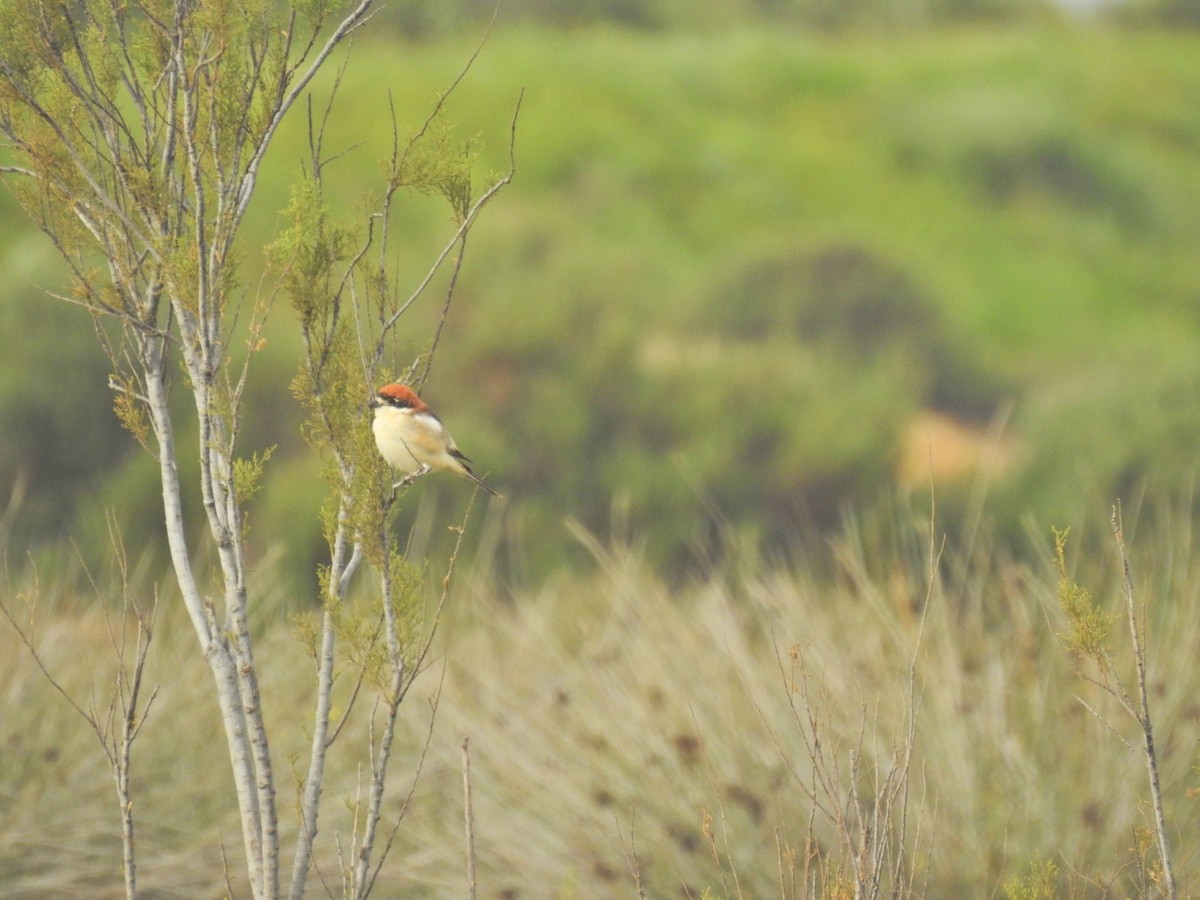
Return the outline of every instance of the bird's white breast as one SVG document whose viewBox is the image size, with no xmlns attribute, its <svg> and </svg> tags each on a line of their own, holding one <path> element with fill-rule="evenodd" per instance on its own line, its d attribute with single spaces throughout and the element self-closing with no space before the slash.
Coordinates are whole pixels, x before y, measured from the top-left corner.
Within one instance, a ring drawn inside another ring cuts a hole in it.
<svg viewBox="0 0 1200 900">
<path fill-rule="evenodd" d="M 421 468 L 421 463 L 409 449 L 410 443 L 406 439 L 406 432 L 410 426 L 405 413 L 399 410 L 385 407 L 376 410 L 372 426 L 377 446 L 381 454 L 389 465 L 401 472 L 408 473 Z"/>
</svg>

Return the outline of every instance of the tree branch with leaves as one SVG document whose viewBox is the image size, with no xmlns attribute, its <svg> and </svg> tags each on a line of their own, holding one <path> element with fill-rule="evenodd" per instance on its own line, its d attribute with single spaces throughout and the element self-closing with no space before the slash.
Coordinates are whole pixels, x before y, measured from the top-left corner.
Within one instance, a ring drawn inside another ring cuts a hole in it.
<svg viewBox="0 0 1200 900">
<path fill-rule="evenodd" d="M 72 284 L 62 298 L 88 309 L 110 360 L 116 413 L 159 465 L 167 543 L 180 596 L 213 679 L 233 772 L 250 886 L 257 899 L 282 895 L 277 789 L 249 618 L 251 603 L 244 506 L 264 471 L 266 455 L 244 457 L 238 449 L 244 391 L 271 297 L 255 300 L 243 320 L 245 294 L 239 289 L 237 239 L 272 137 L 331 54 L 369 19 L 373 0 L 344 5 L 322 0 L 302 0 L 283 6 L 271 0 L 141 0 L 76 4 L 0 0 L 6 28 L 0 38 L 0 126 L 9 159 L 3 169 L 19 200 L 68 263 Z M 379 739 L 372 745 L 372 798 L 351 893 L 365 897 L 374 878 L 368 872 L 397 709 L 432 639 L 408 621 L 421 579 L 394 546 L 390 524 L 395 498 L 366 426 L 365 398 L 395 343 L 396 325 L 455 247 L 461 250 L 481 208 L 512 178 L 512 170 L 473 200 L 470 148 L 454 147 L 442 118 L 444 97 L 414 139 L 393 149 L 381 206 L 370 216 L 362 237 L 332 223 L 322 204 L 322 146 L 314 130 L 311 171 L 293 195 L 288 229 L 273 249 L 283 288 L 299 315 L 305 353 L 294 388 L 310 413 L 306 433 L 324 460 L 331 496 L 323 515 L 331 560 L 322 573 L 323 618 L 315 648 L 317 690 L 310 762 L 301 784 L 300 824 L 289 895 L 302 896 L 315 840 L 326 753 L 341 728 L 330 720 L 337 638 L 354 574 L 365 560 L 380 574 L 373 640 L 384 651 L 362 663 L 365 681 L 376 680 L 385 713 Z M 457 228 L 449 244 L 413 291 L 401 293 L 387 279 L 388 225 L 394 195 L 402 188 L 440 194 L 451 204 Z M 199 463 L 199 498 L 215 572 L 186 528 L 180 460 L 193 452 Z M 191 449 L 179 443 L 184 424 L 170 398 L 183 392 L 198 438 Z M 232 350 L 242 338 L 251 351 L 239 362 Z"/>
</svg>

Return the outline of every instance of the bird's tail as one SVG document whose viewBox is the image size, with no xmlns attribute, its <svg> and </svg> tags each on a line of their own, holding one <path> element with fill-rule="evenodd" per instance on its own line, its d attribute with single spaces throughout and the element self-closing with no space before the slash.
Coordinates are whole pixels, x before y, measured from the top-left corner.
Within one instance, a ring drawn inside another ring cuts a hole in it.
<svg viewBox="0 0 1200 900">
<path fill-rule="evenodd" d="M 466 465 L 463 465 L 462 470 L 464 474 L 490 494 L 495 497 L 500 497 L 501 495 L 484 481 L 473 473 Z"/>
</svg>

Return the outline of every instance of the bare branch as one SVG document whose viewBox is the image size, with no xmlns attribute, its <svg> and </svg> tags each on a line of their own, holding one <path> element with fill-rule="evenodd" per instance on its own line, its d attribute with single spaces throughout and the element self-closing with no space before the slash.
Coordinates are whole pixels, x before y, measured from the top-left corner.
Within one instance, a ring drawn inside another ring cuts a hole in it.
<svg viewBox="0 0 1200 900">
<path fill-rule="evenodd" d="M 1113 508 L 1111 521 L 1121 561 L 1123 591 L 1137 674 L 1139 706 L 1135 716 L 1143 732 L 1144 750 L 1154 815 L 1157 841 L 1166 895 L 1172 900 L 1176 897 L 1177 890 L 1158 768 L 1158 760 L 1148 699 L 1146 660 L 1136 608 L 1129 557 L 1124 535 L 1120 503 Z"/>
<path fill-rule="evenodd" d="M 85 564 L 84 573 L 96 592 L 117 666 L 103 714 L 94 696 L 95 682 L 89 687 L 92 693 L 85 708 L 53 674 L 37 648 L 32 630 L 21 627 L 7 602 L 0 598 L 0 612 L 16 633 L 45 679 L 93 731 L 109 764 L 121 823 L 122 869 L 127 899 L 132 900 L 137 896 L 137 873 L 135 832 L 131 783 L 133 746 L 157 696 L 158 688 L 153 688 L 144 703 L 142 697 L 145 668 L 153 634 L 158 595 L 156 590 L 150 610 L 143 610 L 135 600 L 124 547 L 114 521 L 109 517 L 109 532 L 122 590 L 121 617 L 114 624 L 103 593 Z M 128 647 L 130 638 L 129 618 L 132 611 L 134 621 L 135 641 L 131 662 Z"/>
<path fill-rule="evenodd" d="M 468 894 L 469 900 L 476 900 L 477 894 L 477 859 L 475 846 L 474 815 L 472 796 L 470 770 L 469 737 L 464 737 L 461 745 L 464 801 L 464 820 L 465 824 L 468 888 Z"/>
</svg>

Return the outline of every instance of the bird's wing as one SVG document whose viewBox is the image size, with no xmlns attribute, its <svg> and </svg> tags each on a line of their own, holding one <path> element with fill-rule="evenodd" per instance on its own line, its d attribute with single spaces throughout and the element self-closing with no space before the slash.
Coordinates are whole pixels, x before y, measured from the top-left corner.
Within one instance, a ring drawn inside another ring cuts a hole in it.
<svg viewBox="0 0 1200 900">
<path fill-rule="evenodd" d="M 454 443 L 441 421 L 433 413 L 424 412 L 413 415 L 414 427 L 408 429 L 404 439 L 416 456 L 420 455 L 430 458 L 436 458 L 448 449 L 452 454 L 455 449 Z"/>
</svg>

